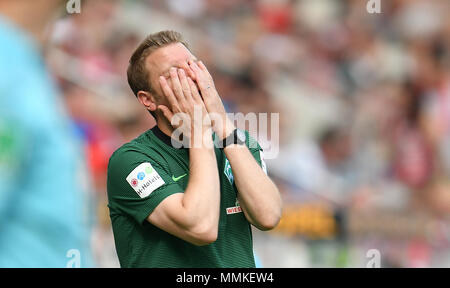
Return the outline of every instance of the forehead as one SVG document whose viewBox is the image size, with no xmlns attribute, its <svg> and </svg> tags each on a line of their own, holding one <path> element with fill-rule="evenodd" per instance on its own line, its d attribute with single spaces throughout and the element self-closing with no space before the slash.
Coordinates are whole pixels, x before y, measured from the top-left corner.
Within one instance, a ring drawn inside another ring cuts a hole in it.
<svg viewBox="0 0 450 288">
<path fill-rule="evenodd" d="M 195 56 L 181 43 L 174 43 L 157 49 L 148 56 L 146 60 L 146 65 L 150 73 L 157 75 L 162 75 L 167 72 L 168 72 L 171 67 L 181 67 L 189 60 L 196 60 Z"/>
</svg>

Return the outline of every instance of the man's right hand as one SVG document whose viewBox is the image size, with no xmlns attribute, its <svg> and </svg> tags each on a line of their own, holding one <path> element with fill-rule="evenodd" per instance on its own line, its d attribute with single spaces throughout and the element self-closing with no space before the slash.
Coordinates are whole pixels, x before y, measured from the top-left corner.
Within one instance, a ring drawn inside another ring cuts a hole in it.
<svg viewBox="0 0 450 288">
<path fill-rule="evenodd" d="M 160 104 L 158 108 L 169 121 L 174 128 L 179 130 L 185 137 L 189 138 L 191 147 L 203 146 L 203 144 L 208 143 L 211 138 L 211 122 L 204 104 L 198 91 L 197 87 L 192 79 L 188 77 L 183 69 L 177 69 L 173 67 L 170 70 L 170 75 L 169 80 L 162 76 L 159 79 L 162 90 L 167 99 L 170 104 L 170 108 Z"/>
</svg>

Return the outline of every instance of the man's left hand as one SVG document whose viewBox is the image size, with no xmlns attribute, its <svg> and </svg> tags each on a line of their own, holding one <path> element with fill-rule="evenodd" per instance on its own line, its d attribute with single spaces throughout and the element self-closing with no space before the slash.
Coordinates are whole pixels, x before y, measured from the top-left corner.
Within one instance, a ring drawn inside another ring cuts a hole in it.
<svg viewBox="0 0 450 288">
<path fill-rule="evenodd" d="M 214 82 L 211 75 L 202 61 L 198 61 L 198 65 L 194 60 L 189 62 L 190 67 L 195 74 L 196 81 L 199 88 L 206 108 L 212 121 L 214 131 L 220 139 L 223 139 L 230 135 L 235 128 L 235 126 L 232 122 L 227 116 L 223 103 L 215 87 Z"/>
</svg>

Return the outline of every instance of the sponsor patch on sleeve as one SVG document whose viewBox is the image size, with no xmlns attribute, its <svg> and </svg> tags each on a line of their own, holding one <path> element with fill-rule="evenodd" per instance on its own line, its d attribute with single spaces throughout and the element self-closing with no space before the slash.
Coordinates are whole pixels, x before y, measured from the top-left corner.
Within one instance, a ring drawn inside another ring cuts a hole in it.
<svg viewBox="0 0 450 288">
<path fill-rule="evenodd" d="M 146 162 L 141 164 L 134 169 L 125 179 L 141 198 L 144 198 L 148 196 L 155 190 L 166 183 L 164 181 L 158 173 L 152 166 L 150 163 Z"/>
<path fill-rule="evenodd" d="M 259 153 L 260 153 L 261 165 L 262 168 L 266 175 L 267 175 L 267 169 L 266 164 L 264 158 L 264 154 L 262 150 L 260 150 Z"/>
</svg>

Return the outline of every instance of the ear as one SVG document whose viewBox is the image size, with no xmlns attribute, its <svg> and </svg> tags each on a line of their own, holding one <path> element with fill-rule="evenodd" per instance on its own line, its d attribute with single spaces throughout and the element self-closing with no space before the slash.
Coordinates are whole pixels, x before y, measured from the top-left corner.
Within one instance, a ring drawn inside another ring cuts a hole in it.
<svg viewBox="0 0 450 288">
<path fill-rule="evenodd" d="M 155 99 L 155 98 L 152 93 L 145 91 L 139 91 L 137 95 L 139 102 L 147 108 L 147 110 L 151 111 L 155 111 L 157 109 L 157 105 Z"/>
</svg>

